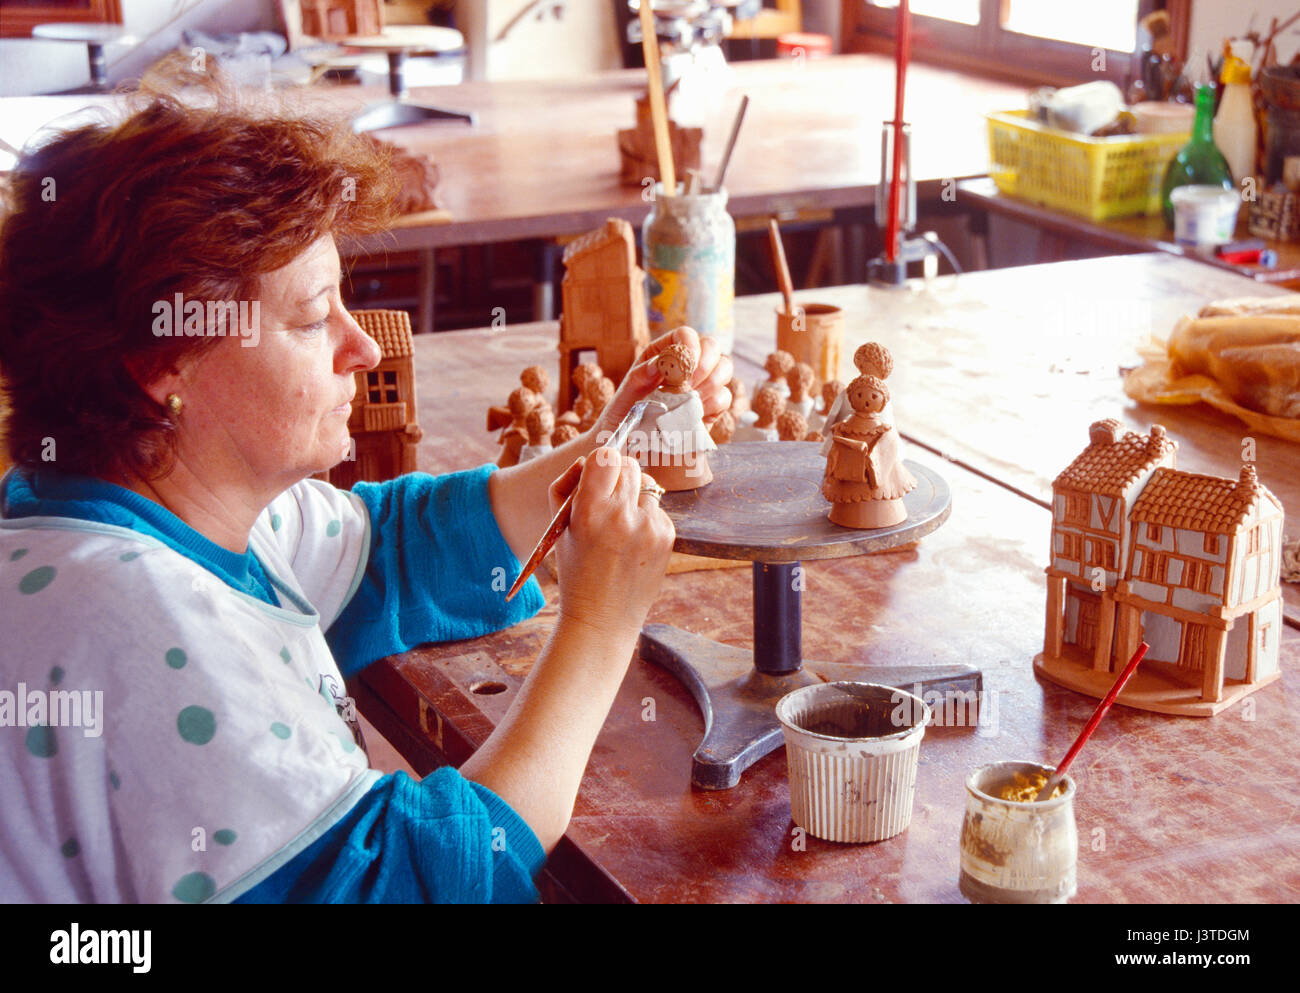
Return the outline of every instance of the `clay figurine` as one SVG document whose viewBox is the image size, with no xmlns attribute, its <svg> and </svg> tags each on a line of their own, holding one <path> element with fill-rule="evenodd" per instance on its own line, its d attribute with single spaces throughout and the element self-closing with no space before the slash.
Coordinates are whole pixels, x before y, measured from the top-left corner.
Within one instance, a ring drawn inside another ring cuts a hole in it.
<svg viewBox="0 0 1300 993">
<path fill-rule="evenodd" d="M 883 381 L 889 377 L 894 367 L 892 356 L 887 347 L 875 342 L 869 342 L 859 347 L 854 353 L 854 364 L 861 375 L 873 376 Z M 825 437 L 821 454 L 829 456 L 833 428 L 837 424 L 852 415 L 852 411 L 847 396 L 847 391 L 841 391 L 837 396 L 819 429 Z M 892 426 L 893 422 L 892 408 L 887 399 L 885 408 L 880 413 L 881 421 Z"/>
<path fill-rule="evenodd" d="M 764 366 L 765 370 L 768 374 L 768 378 L 759 382 L 755 389 L 755 394 L 765 386 L 774 387 L 784 398 L 789 396 L 789 387 L 786 381 L 786 377 L 795 364 L 795 360 L 791 354 L 782 350 L 777 350 L 769 354 Z"/>
<path fill-rule="evenodd" d="M 519 453 L 518 462 L 522 464 L 552 449 L 550 437 L 555 428 L 555 417 L 552 408 L 543 401 L 533 407 L 526 416 L 525 421 L 527 436 L 527 444 L 522 447 Z"/>
<path fill-rule="evenodd" d="M 818 406 L 808 418 L 809 426 L 812 431 L 821 432 L 827 420 L 827 416 L 833 407 L 836 400 L 845 387 L 844 382 L 837 380 L 832 380 L 822 384 L 820 402 Z"/>
<path fill-rule="evenodd" d="M 645 398 L 664 405 L 667 409 L 663 411 L 652 405 L 629 441 L 628 451 L 641 462 L 644 469 L 668 492 L 694 489 L 711 482 L 712 475 L 706 454 L 717 447 L 703 423 L 703 406 L 698 394 L 689 385 L 696 364 L 685 346 L 674 344 L 664 348 L 655 359 L 656 369 L 663 375 L 663 384 Z"/>
<path fill-rule="evenodd" d="M 779 437 L 776 428 L 776 420 L 785 409 L 785 399 L 774 386 L 764 386 L 756 392 L 752 405 L 752 411 L 756 416 L 752 424 L 738 426 L 733 440 L 737 442 L 758 441 L 778 441 Z"/>
<path fill-rule="evenodd" d="M 551 435 L 551 443 L 552 447 L 558 447 L 579 436 L 580 432 L 575 425 L 568 423 L 558 423 L 553 431 Z"/>
<path fill-rule="evenodd" d="M 717 445 L 729 443 L 733 438 L 736 428 L 736 422 L 731 412 L 727 410 L 720 413 L 709 430 L 710 436 Z"/>
<path fill-rule="evenodd" d="M 787 409 L 777 418 L 776 427 L 780 441 L 804 441 L 807 434 L 807 421 L 799 411 Z"/>
<path fill-rule="evenodd" d="M 834 426 L 827 440 L 831 443 L 822 493 L 833 504 L 829 517 L 832 522 L 846 527 L 863 529 L 880 528 L 902 523 L 907 517 L 903 499 L 917 484 L 902 462 L 897 431 L 881 419 L 880 414 L 889 400 L 889 392 L 883 381 L 875 376 L 863 375 L 855 379 L 845 391 L 854 413 Z"/>
<path fill-rule="evenodd" d="M 799 412 L 806 420 L 812 412 L 814 403 L 812 392 L 815 381 L 815 375 L 811 366 L 805 363 L 797 363 L 786 373 L 786 380 L 789 391 L 787 410 Z"/>
<path fill-rule="evenodd" d="M 750 408 L 749 391 L 744 382 L 738 378 L 734 378 L 727 384 L 732 397 L 730 410 L 736 426 L 752 423 L 756 416 Z"/>
<path fill-rule="evenodd" d="M 511 424 L 504 429 L 497 440 L 504 448 L 496 463 L 503 468 L 518 464 L 520 451 L 528 441 L 526 418 L 529 412 L 542 401 L 538 394 L 521 386 L 510 394 L 508 406 L 512 419 Z"/>
<path fill-rule="evenodd" d="M 584 432 L 592 427 L 606 405 L 613 397 L 616 388 L 612 380 L 607 377 L 588 377 L 583 386 L 582 396 L 575 405 L 574 411 L 579 417 L 579 429 Z"/>
</svg>

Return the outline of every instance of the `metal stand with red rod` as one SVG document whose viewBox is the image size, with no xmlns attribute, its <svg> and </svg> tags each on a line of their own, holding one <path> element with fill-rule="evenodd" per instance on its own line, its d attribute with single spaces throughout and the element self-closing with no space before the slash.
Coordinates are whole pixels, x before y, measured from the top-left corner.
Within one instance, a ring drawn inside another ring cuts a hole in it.
<svg viewBox="0 0 1300 993">
<path fill-rule="evenodd" d="M 893 120 L 883 123 L 881 149 L 881 179 L 876 191 L 875 218 L 877 225 L 884 228 L 884 254 L 868 262 L 867 277 L 873 283 L 898 287 L 906 280 L 908 262 L 925 260 L 928 274 L 937 268 L 937 253 L 942 250 L 956 271 L 960 270 L 952 254 L 932 232 L 910 240 L 902 237 L 914 227 L 917 219 L 916 194 L 911 165 L 911 129 L 904 119 L 905 82 L 910 53 L 911 19 L 908 0 L 900 0 L 897 16 L 895 63 L 896 67 L 895 106 Z"/>
</svg>

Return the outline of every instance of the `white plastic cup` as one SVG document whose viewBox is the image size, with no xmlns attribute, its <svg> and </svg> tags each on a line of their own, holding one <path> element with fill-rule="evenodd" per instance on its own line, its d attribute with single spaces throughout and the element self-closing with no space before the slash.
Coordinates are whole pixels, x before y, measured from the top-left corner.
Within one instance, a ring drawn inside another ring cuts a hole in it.
<svg viewBox="0 0 1300 993">
<path fill-rule="evenodd" d="M 1175 238 L 1178 243 L 1207 249 L 1233 241 L 1241 199 L 1237 191 L 1210 185 L 1190 185 L 1175 188 L 1170 195 L 1175 217 Z"/>
<path fill-rule="evenodd" d="M 1054 767 L 1023 761 L 1007 761 L 984 766 L 971 773 L 966 780 L 967 801 L 961 836 L 959 889 L 973 903 L 1019 904 L 1042 903 L 1066 903 L 1076 892 L 1077 830 L 1073 809 L 1075 782 L 1068 774 L 1061 780 L 1066 786 L 1060 797 L 1026 803 L 1000 798 L 1002 788 L 1014 784 L 1015 774 L 1054 773 Z"/>
<path fill-rule="evenodd" d="M 789 772 L 792 820 L 811 835 L 829 841 L 855 843 L 881 841 L 903 832 L 911 822 L 920 746 L 931 710 L 918 696 L 892 687 L 860 682 L 836 682 L 804 687 L 787 694 L 776 704 L 776 715 L 783 728 Z"/>
</svg>

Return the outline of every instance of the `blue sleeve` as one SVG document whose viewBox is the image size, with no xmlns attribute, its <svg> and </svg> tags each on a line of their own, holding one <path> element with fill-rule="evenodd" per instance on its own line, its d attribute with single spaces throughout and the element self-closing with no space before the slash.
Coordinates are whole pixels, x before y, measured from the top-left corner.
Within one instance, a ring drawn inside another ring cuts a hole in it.
<svg viewBox="0 0 1300 993">
<path fill-rule="evenodd" d="M 533 881 L 545 862 L 545 851 L 528 825 L 502 800 L 485 787 L 464 779 L 454 768 L 443 767 L 418 783 L 401 771 L 381 778 L 337 825 L 278 871 L 237 899 L 236 903 L 536 903 L 539 896 Z"/>
<path fill-rule="evenodd" d="M 507 603 L 504 597 L 521 566 L 501 534 L 490 505 L 487 482 L 495 465 L 437 477 L 415 472 L 384 483 L 357 483 L 352 490 L 364 501 L 371 519 L 371 553 L 359 588 L 325 635 L 344 678 L 351 678 L 374 660 L 408 650 L 420 644 L 477 637 L 516 624 L 538 612 L 545 602 L 535 578 L 529 580 L 514 599 Z"/>
</svg>

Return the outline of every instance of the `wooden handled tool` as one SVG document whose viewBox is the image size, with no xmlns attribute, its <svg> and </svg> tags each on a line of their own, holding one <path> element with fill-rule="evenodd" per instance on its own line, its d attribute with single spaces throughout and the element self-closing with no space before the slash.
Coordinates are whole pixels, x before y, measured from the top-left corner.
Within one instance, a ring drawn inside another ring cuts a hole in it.
<svg viewBox="0 0 1300 993">
<path fill-rule="evenodd" d="M 639 7 L 643 51 L 648 77 L 648 93 L 660 176 L 665 196 L 670 197 L 676 195 L 676 178 L 670 139 L 666 102 L 663 86 L 660 57 L 650 0 L 640 0 Z"/>
<path fill-rule="evenodd" d="M 778 284 L 784 299 L 785 312 L 793 315 L 793 286 L 784 251 L 778 223 L 774 216 L 769 223 L 769 231 L 771 246 Z"/>
</svg>

